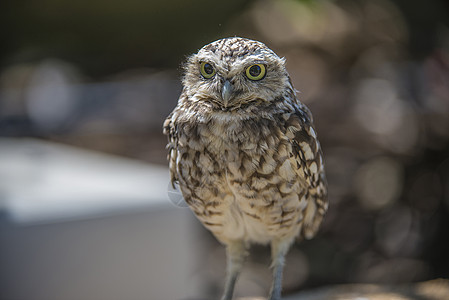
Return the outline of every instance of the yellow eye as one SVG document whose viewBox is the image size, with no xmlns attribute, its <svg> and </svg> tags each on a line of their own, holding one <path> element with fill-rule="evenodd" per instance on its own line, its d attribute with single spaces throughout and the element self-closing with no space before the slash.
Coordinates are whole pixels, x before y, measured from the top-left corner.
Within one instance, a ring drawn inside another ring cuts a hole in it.
<svg viewBox="0 0 449 300">
<path fill-rule="evenodd" d="M 208 79 L 214 76 L 216 72 L 214 68 L 211 64 L 206 62 L 202 62 L 200 66 L 200 70 L 201 74 L 204 78 Z"/>
<path fill-rule="evenodd" d="M 260 80 L 264 78 L 266 74 L 266 69 L 265 65 L 261 64 L 256 64 L 249 66 L 246 70 L 246 75 L 250 80 L 254 80 L 255 81 Z"/>
</svg>

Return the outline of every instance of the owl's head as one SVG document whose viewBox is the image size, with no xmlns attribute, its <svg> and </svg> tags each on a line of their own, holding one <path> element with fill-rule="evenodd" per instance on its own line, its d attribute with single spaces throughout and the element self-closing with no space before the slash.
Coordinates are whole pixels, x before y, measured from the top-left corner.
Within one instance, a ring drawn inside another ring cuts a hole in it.
<svg viewBox="0 0 449 300">
<path fill-rule="evenodd" d="M 257 105 L 270 103 L 282 95 L 287 90 L 293 91 L 289 77 L 285 67 L 285 60 L 279 57 L 263 43 L 257 41 L 237 37 L 220 39 L 205 46 L 189 58 L 185 66 L 185 75 L 183 79 L 184 90 L 191 101 L 205 101 L 223 110 L 232 110 L 247 104 Z"/>
</svg>

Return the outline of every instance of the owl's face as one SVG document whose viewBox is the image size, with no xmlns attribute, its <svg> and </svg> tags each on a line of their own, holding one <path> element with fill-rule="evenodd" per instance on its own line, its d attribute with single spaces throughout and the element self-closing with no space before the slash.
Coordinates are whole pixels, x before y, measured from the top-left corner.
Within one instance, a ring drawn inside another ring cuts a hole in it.
<svg viewBox="0 0 449 300">
<path fill-rule="evenodd" d="M 211 43 L 205 46 L 196 54 L 190 57 L 185 67 L 185 75 L 183 81 L 185 91 L 191 101 L 205 101 L 224 111 L 236 109 L 245 104 L 254 105 L 270 102 L 279 97 L 288 89 L 293 90 L 285 66 L 285 60 L 279 57 L 262 43 L 256 41 L 240 38 L 226 38 Z"/>
</svg>

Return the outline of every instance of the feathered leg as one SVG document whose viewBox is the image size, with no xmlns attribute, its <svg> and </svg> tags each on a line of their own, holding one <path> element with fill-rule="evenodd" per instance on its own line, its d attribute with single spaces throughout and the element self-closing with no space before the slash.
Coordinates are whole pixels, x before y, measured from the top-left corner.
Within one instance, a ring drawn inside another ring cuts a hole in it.
<svg viewBox="0 0 449 300">
<path fill-rule="evenodd" d="M 226 252 L 227 256 L 227 273 L 224 292 L 221 300 L 231 300 L 233 295 L 235 284 L 238 276 L 242 268 L 245 258 L 247 255 L 247 247 L 243 241 L 233 241 L 227 244 Z"/>
<path fill-rule="evenodd" d="M 281 300 L 282 278 L 284 265 L 285 261 L 285 257 L 291 245 L 293 240 L 288 240 L 276 240 L 272 241 L 271 246 L 272 259 L 272 263 L 271 267 L 273 268 L 273 281 L 270 293 L 269 300 Z"/>
</svg>

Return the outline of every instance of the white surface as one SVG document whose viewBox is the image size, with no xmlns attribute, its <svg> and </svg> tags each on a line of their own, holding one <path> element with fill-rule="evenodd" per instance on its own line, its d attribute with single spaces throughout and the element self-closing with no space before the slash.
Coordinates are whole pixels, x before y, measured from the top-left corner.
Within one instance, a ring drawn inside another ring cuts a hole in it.
<svg viewBox="0 0 449 300">
<path fill-rule="evenodd" d="M 1 138 L 0 143 L 0 206 L 18 223 L 34 223 L 51 222 L 61 220 L 85 218 L 118 211 L 156 206 L 161 207 L 171 206 L 167 194 L 167 189 L 169 178 L 167 168 L 155 166 L 136 161 L 83 150 L 77 148 L 31 139 Z"/>
<path fill-rule="evenodd" d="M 93 219 L 24 226 L 4 222 L 0 223 L 1 266 L 0 271 L 0 299 L 33 300 L 177 300 L 198 299 L 198 295 L 205 294 L 200 275 L 197 270 L 201 264 L 203 246 L 196 236 L 197 227 L 189 210 L 172 207 L 167 209 L 151 209 L 140 212 L 124 213 Z"/>
</svg>

